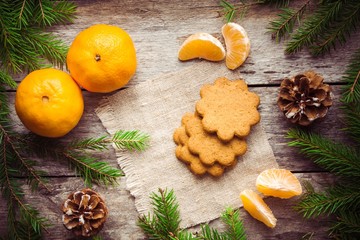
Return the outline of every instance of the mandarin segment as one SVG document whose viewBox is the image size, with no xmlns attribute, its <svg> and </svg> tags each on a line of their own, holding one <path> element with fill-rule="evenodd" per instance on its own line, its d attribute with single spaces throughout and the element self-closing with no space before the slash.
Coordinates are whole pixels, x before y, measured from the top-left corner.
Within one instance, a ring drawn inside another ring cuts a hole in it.
<svg viewBox="0 0 360 240">
<path fill-rule="evenodd" d="M 183 43 L 180 47 L 178 52 L 178 56 L 179 60 L 184 61 L 198 58 L 205 59 L 211 61 L 222 61 L 225 57 L 225 50 L 223 46 L 219 40 L 211 35 L 207 33 L 196 33 L 189 36 Z"/>
<path fill-rule="evenodd" d="M 267 226 L 273 229 L 276 225 L 277 220 L 269 207 L 259 195 L 255 192 L 251 190 L 247 189 L 243 191 L 242 191 L 240 195 L 240 198 L 243 204 L 244 209 L 254 218 L 262 222 Z"/>
<path fill-rule="evenodd" d="M 256 180 L 256 186 L 259 192 L 260 192 L 267 196 L 279 197 L 284 199 L 299 195 L 302 193 L 302 187 L 298 179 L 293 173 L 288 170 L 284 169 L 278 169 L 272 168 L 274 169 L 269 169 L 265 170 L 259 174 Z"/>
<path fill-rule="evenodd" d="M 250 52 L 250 40 L 247 33 L 243 27 L 238 24 L 232 22 L 225 24 L 222 28 L 222 34 L 224 38 L 225 42 L 226 50 L 226 65 L 229 69 L 233 70 L 237 68 L 243 64 L 247 58 Z"/>
</svg>

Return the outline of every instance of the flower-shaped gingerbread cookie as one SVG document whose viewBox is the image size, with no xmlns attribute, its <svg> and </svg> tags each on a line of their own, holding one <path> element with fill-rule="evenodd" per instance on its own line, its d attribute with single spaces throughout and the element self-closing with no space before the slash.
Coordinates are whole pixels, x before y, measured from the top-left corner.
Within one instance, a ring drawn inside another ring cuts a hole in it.
<svg viewBox="0 0 360 240">
<path fill-rule="evenodd" d="M 193 154 L 198 155 L 200 160 L 203 164 L 211 166 L 216 163 L 226 167 L 231 166 L 236 162 L 236 157 L 245 153 L 247 149 L 246 141 L 238 138 L 235 138 L 227 142 L 221 141 L 216 135 L 206 132 L 203 128 L 201 121 L 201 119 L 197 114 L 187 113 L 182 117 L 182 123 L 185 127 L 186 132 L 189 137 L 188 144 L 189 149 Z"/>
<path fill-rule="evenodd" d="M 183 125 L 175 130 L 173 137 L 174 141 L 177 145 L 175 153 L 177 158 L 187 164 L 192 172 L 197 175 L 202 175 L 206 173 L 208 173 L 214 177 L 218 177 L 222 175 L 224 171 L 224 167 L 218 164 L 214 164 L 213 166 L 207 166 L 203 164 L 202 163 L 199 158 L 199 157 L 195 155 L 190 152 L 188 146 L 187 146 L 189 138 L 186 133 L 185 128 Z"/>
<path fill-rule="evenodd" d="M 247 136 L 250 132 L 251 127 L 260 121 L 260 115 L 257 108 L 260 103 L 260 99 L 259 96 L 252 92 L 248 91 L 248 88 L 244 80 L 237 80 L 231 81 L 224 77 L 222 78 L 218 78 L 213 85 L 208 84 L 202 87 L 200 92 L 201 98 L 196 105 L 196 111 L 203 117 L 202 122 L 203 128 L 207 131 L 212 133 L 216 132 L 219 138 L 224 141 L 230 141 L 234 136 L 243 137 Z"/>
</svg>

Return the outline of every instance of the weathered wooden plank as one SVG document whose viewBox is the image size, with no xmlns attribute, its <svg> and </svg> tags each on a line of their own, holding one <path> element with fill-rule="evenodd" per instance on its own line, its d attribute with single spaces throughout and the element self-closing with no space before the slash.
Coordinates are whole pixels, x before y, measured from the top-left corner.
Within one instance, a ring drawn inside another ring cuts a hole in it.
<svg viewBox="0 0 360 240">
<path fill-rule="evenodd" d="M 256 239 L 299 239 L 306 234 L 310 232 L 314 232 L 314 239 L 326 239 L 328 222 L 316 220 L 306 220 L 298 213 L 291 208 L 298 202 L 298 198 L 284 200 L 276 198 L 266 198 L 265 200 L 272 210 L 274 214 L 279 220 L 275 229 L 270 229 L 261 223 L 255 220 L 242 209 L 240 211 L 249 240 Z M 134 205 L 134 200 L 125 188 L 125 178 L 122 178 L 119 186 L 111 187 L 107 188 L 96 186 L 92 188 L 104 197 L 109 210 L 109 217 L 100 235 L 105 239 L 145 239 L 143 232 L 136 224 L 138 218 L 138 214 Z M 49 219 L 52 226 L 48 228 L 49 233 L 45 233 L 45 239 L 53 240 L 58 239 L 72 239 L 72 234 L 63 227 L 61 220 L 61 212 L 60 207 L 62 203 L 71 192 L 82 189 L 84 187 L 82 182 L 77 178 L 50 178 L 49 180 L 54 189 L 51 193 L 42 193 L 36 192 L 32 193 L 30 189 L 25 185 L 24 188 L 26 200 L 35 207 L 41 210 L 41 215 Z M 324 173 L 312 174 L 296 174 L 300 179 L 312 183 L 316 189 L 321 189 L 332 181 L 329 175 Z M 211 226 L 215 227 L 220 230 L 224 228 L 223 223 L 218 219 L 211 222 Z M 6 207 L 3 200 L 0 200 L 0 216 L 6 216 Z M 7 219 L 4 217 L 0 225 L 0 235 L 6 231 L 6 224 L 3 220 Z M 198 230 L 199 226 L 189 229 L 194 232 Z"/>
</svg>

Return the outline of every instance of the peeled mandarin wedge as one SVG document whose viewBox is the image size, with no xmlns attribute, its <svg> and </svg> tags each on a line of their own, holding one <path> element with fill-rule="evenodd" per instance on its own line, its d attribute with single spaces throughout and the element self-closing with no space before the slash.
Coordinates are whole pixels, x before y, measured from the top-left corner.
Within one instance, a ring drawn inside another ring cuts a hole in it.
<svg viewBox="0 0 360 240">
<path fill-rule="evenodd" d="M 205 59 L 211 61 L 222 61 L 225 57 L 225 50 L 223 46 L 219 40 L 211 35 L 207 33 L 195 33 L 187 38 L 180 47 L 178 54 L 179 60 L 184 61 L 193 59 L 198 58 Z"/>
<path fill-rule="evenodd" d="M 225 24 L 222 28 L 222 34 L 224 38 L 226 47 L 226 65 L 229 69 L 233 70 L 237 68 L 243 64 L 247 58 L 250 52 L 250 41 L 246 31 L 243 27 L 238 24 L 232 22 Z"/>
<path fill-rule="evenodd" d="M 302 188 L 300 183 L 296 176 L 288 170 L 284 169 L 278 169 L 272 168 L 274 169 L 269 169 L 261 172 L 257 178 L 256 182 L 256 186 L 259 192 L 260 192 L 267 196 L 271 196 L 275 197 L 284 198 L 284 199 L 299 195 L 302 193 Z"/>
<path fill-rule="evenodd" d="M 254 218 L 262 222 L 267 226 L 273 229 L 276 225 L 277 220 L 274 216 L 271 210 L 268 206 L 259 195 L 255 192 L 247 189 L 247 190 L 242 191 L 240 195 L 240 199 L 242 200 L 244 209 Z"/>
</svg>

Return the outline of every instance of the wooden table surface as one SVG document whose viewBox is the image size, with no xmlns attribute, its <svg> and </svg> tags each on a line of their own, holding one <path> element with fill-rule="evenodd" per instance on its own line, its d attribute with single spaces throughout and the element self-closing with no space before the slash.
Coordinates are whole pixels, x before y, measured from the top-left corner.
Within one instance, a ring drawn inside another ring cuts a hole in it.
<svg viewBox="0 0 360 240">
<path fill-rule="evenodd" d="M 339 109 L 340 79 L 351 54 L 359 45 L 360 34 L 353 35 L 351 40 L 344 46 L 338 46 L 337 51 L 320 58 L 313 58 L 305 50 L 293 56 L 284 55 L 284 45 L 275 43 L 266 29 L 270 20 L 275 18 L 278 11 L 274 7 L 262 6 L 253 6 L 248 11 L 245 18 L 233 20 L 241 24 L 247 31 L 252 44 L 250 55 L 245 64 L 236 70 L 248 83 L 251 90 L 259 94 L 261 101 L 260 111 L 262 118 L 262 122 L 279 166 L 291 170 L 303 181 L 309 181 L 316 189 L 320 189 L 333 181 L 333 177 L 315 165 L 310 160 L 299 154 L 297 150 L 287 146 L 286 132 L 294 125 L 287 122 L 277 107 L 276 102 L 279 85 L 282 79 L 312 69 L 323 75 L 326 82 L 332 85 L 334 93 L 334 104 L 325 119 L 312 125 L 311 129 L 333 139 L 341 140 L 346 137 L 338 130 L 342 127 L 342 115 Z M 73 24 L 63 25 L 49 29 L 70 45 L 76 34 L 90 25 L 101 23 L 116 25 L 126 30 L 133 38 L 137 52 L 138 66 L 136 74 L 127 87 L 133 87 L 161 74 L 177 71 L 192 65 L 200 60 L 181 62 L 177 59 L 177 50 L 186 37 L 196 32 L 207 32 L 221 39 L 221 28 L 224 23 L 223 12 L 218 0 L 176 0 L 172 1 L 142 0 L 85 0 L 75 2 L 77 6 L 77 18 Z M 84 187 L 84 182 L 73 173 L 64 162 L 55 162 L 49 159 L 38 159 L 40 168 L 49 173 L 48 180 L 52 193 L 32 192 L 25 183 L 26 200 L 41 211 L 42 216 L 48 218 L 53 226 L 49 228 L 44 239 L 73 239 L 73 235 L 62 226 L 60 206 L 69 193 Z M 258 239 L 299 239 L 303 236 L 313 234 L 313 239 L 327 239 L 328 220 L 324 219 L 306 220 L 291 208 L 298 199 L 282 200 L 268 197 L 267 202 L 278 219 L 276 229 L 270 229 L 252 218 L 241 208 L 241 214 L 249 240 Z M 100 235 L 105 239 L 147 239 L 141 229 L 136 224 L 138 217 L 133 198 L 126 189 L 125 177 L 121 177 L 118 185 L 112 187 L 94 186 L 94 190 L 98 191 L 106 200 L 110 214 L 105 226 Z M 78 126 L 60 141 L 69 142 L 75 138 L 101 136 L 108 134 L 94 111 L 104 94 L 95 94 L 84 91 L 85 112 Z M 114 151 L 111 149 L 98 155 L 101 160 L 109 162 L 113 167 L 118 167 Z M 14 121 L 18 132 L 26 131 L 19 121 L 12 106 Z M 1 199 L 0 210 L 2 222 L 6 221 L 6 203 Z M 210 224 L 220 229 L 224 227 L 218 219 Z M 10 101 L 14 100 L 15 91 L 8 91 Z M 6 224 L 0 224 L 0 234 L 6 230 Z M 17 80 L 22 81 L 20 76 Z"/>
</svg>

